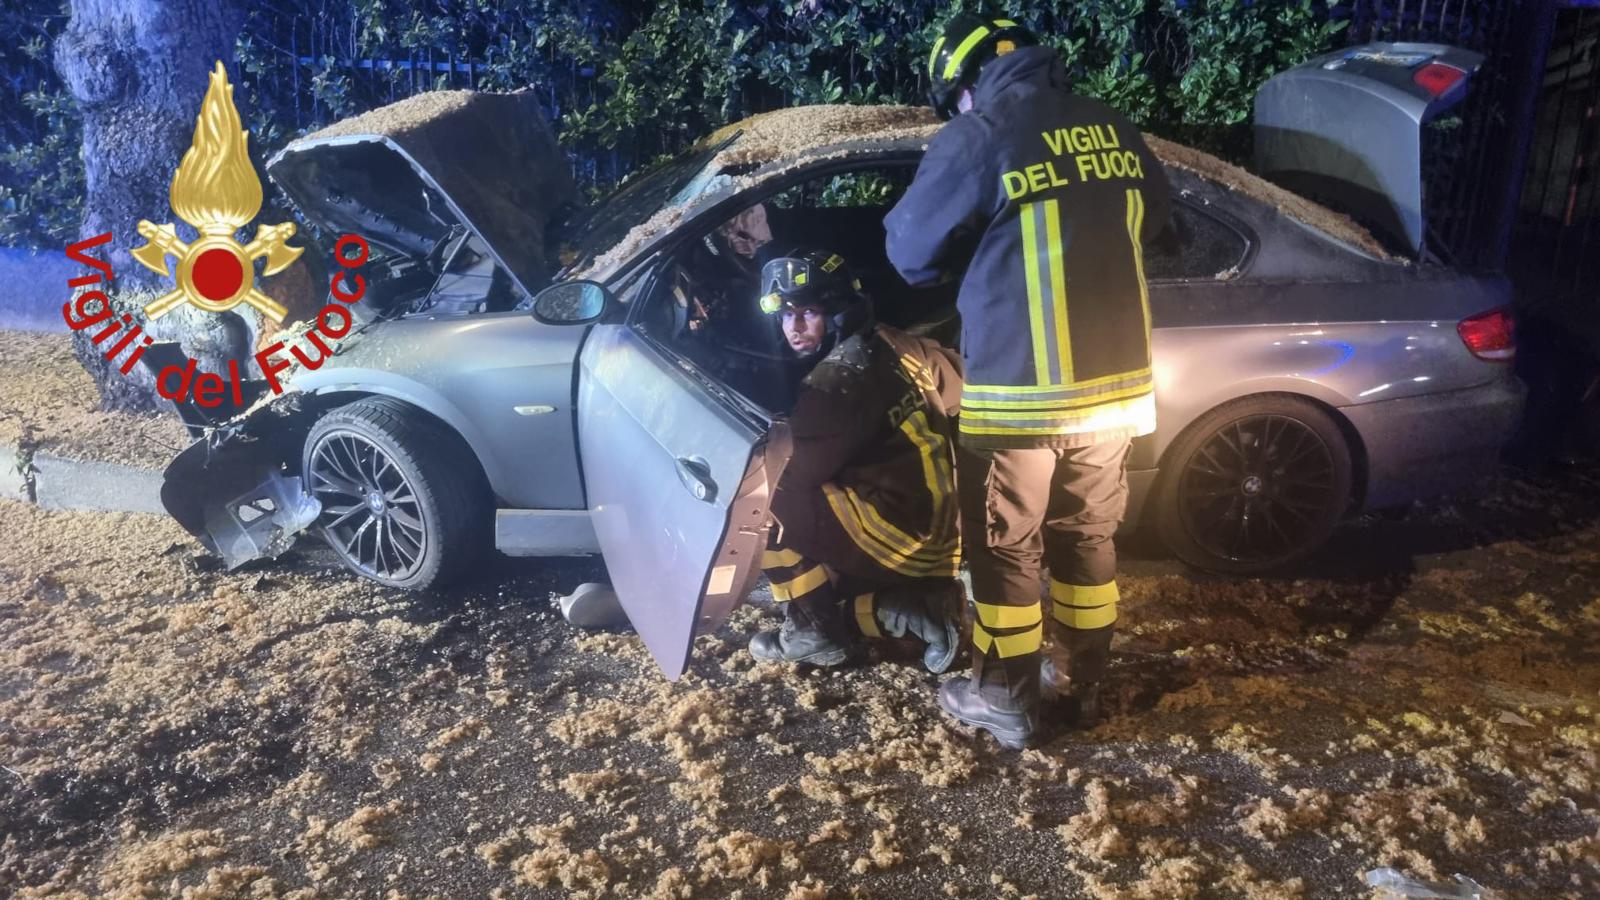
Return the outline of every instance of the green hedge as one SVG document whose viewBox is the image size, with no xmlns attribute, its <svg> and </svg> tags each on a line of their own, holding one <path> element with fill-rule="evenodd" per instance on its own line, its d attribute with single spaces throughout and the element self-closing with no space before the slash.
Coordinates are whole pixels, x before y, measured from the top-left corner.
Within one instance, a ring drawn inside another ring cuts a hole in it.
<svg viewBox="0 0 1600 900">
<path fill-rule="evenodd" d="M 404 0 L 351 0 L 346 10 L 319 18 L 323 0 L 285 0 L 253 10 L 238 44 L 240 82 L 256 151 L 266 155 L 301 131 L 420 89 L 468 86 L 467 76 L 432 72 L 416 83 L 412 70 L 352 69 L 348 59 L 473 61 L 471 83 L 482 89 L 512 89 L 533 84 L 558 113 L 557 126 L 580 181 L 594 192 L 721 124 L 770 108 L 811 103 L 922 103 L 927 89 L 921 70 L 940 24 L 956 11 L 979 9 L 974 3 L 907 4 L 893 0 L 786 0 L 755 5 L 729 0 L 667 0 L 641 10 L 593 0 L 466 0 L 446 5 Z M 1064 54 L 1077 89 L 1106 100 L 1157 131 L 1236 157 L 1248 151 L 1246 131 L 1254 91 L 1266 77 L 1329 46 L 1345 23 L 1332 20 L 1323 0 L 1022 0 L 1004 8 Z M 0 132 L 0 202 L 28 212 L 0 217 L 0 243 L 60 244 L 70 232 L 81 185 L 68 165 L 58 179 L 38 175 L 61 162 L 63 145 L 76 141 L 70 107 L 63 108 L 59 89 L 45 82 L 35 91 L 38 113 L 51 121 L 49 131 L 19 142 Z"/>
<path fill-rule="evenodd" d="M 60 246 L 76 236 L 81 218 L 84 176 L 80 156 L 80 126 L 76 107 L 56 78 L 50 54 L 53 40 L 68 24 L 63 0 L 19 0 L 0 6 L 0 140 L 0 246 Z"/>
</svg>

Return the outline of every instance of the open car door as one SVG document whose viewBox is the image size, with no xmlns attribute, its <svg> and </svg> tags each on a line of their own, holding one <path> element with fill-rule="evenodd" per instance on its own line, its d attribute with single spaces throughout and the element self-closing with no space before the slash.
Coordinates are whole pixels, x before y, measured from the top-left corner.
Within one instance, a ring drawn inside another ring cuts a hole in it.
<svg viewBox="0 0 1600 900">
<path fill-rule="evenodd" d="M 789 455 L 789 431 L 705 380 L 636 330 L 623 324 L 594 325 L 581 353 L 578 390 L 579 447 L 589 508 L 613 587 L 630 620 L 665 675 L 675 681 L 687 667 L 694 637 L 717 629 L 749 591 L 759 573 L 768 527 L 769 499 Z"/>
</svg>

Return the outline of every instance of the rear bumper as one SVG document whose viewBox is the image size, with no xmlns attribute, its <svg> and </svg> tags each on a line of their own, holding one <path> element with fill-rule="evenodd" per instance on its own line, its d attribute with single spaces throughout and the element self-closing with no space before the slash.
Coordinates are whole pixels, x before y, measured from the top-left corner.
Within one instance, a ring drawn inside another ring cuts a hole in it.
<svg viewBox="0 0 1600 900">
<path fill-rule="evenodd" d="M 1343 407 L 1339 410 L 1357 430 L 1365 447 L 1367 474 L 1364 508 L 1373 509 L 1406 505 L 1414 501 L 1459 489 L 1489 474 L 1496 467 L 1500 452 L 1520 423 L 1526 392 L 1523 382 L 1510 375 L 1471 389 Z"/>
<path fill-rule="evenodd" d="M 1498 463 L 1500 453 L 1520 424 L 1527 389 L 1520 379 L 1509 375 L 1490 383 L 1464 390 L 1338 408 L 1356 429 L 1364 446 L 1367 466 L 1363 508 L 1376 509 L 1399 506 L 1461 488 L 1492 473 Z M 1149 506 L 1159 473 L 1157 469 L 1128 470 L 1129 494 L 1128 510 L 1118 533 L 1127 534 L 1137 530 L 1142 519 L 1154 516 L 1154 506 Z"/>
</svg>

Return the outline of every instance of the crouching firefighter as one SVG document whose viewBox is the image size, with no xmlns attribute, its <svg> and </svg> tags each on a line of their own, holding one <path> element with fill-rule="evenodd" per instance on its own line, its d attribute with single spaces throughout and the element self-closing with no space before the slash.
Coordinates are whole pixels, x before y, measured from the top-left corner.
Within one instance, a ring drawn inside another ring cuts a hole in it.
<svg viewBox="0 0 1600 900">
<path fill-rule="evenodd" d="M 802 379 L 789 421 L 794 451 L 770 502 L 775 524 L 761 565 L 785 614 L 780 630 L 755 635 L 749 651 L 758 659 L 832 666 L 845 663 L 863 649 L 862 636 L 918 639 L 925 643 L 923 665 L 936 674 L 949 668 L 959 650 L 960 584 L 957 580 L 959 543 L 951 417 L 959 403 L 960 363 L 953 353 L 932 342 L 875 323 L 870 301 L 839 255 L 811 251 L 773 259 L 762 268 L 760 305 L 763 312 L 780 317 L 785 341 L 797 360 L 790 376 Z"/>
<path fill-rule="evenodd" d="M 933 137 L 910 187 L 885 220 L 888 257 L 910 285 L 926 285 L 959 275 L 966 383 L 961 397 L 958 458 L 964 542 L 974 591 L 973 674 L 944 683 L 938 702 L 950 716 L 988 731 L 1009 747 L 1024 747 L 1038 731 L 1041 687 L 1067 698 L 1081 725 L 1094 721 L 1119 599 L 1113 536 L 1127 505 L 1125 465 L 1132 438 L 1155 430 L 1149 311 L 1140 243 L 1164 228 L 1170 193 L 1162 168 L 1133 124 L 1110 106 L 1072 93 L 1060 59 L 1013 20 L 962 14 L 953 20 L 930 54 L 931 104 L 947 123 Z M 1040 608 L 1040 553 L 1050 572 L 1049 600 Z M 1046 659 L 1040 651 L 1047 627 L 1061 659 Z"/>
</svg>

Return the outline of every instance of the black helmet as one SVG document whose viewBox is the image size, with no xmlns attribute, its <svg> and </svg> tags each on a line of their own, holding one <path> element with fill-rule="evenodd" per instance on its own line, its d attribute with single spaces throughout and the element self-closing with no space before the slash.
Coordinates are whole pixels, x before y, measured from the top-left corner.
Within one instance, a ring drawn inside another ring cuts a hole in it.
<svg viewBox="0 0 1600 900">
<path fill-rule="evenodd" d="M 1018 47 L 1038 45 L 1038 40 L 1032 33 L 1013 20 L 1000 16 L 980 16 L 963 12 L 952 19 L 934 45 L 928 61 L 928 74 L 930 81 L 929 103 L 939 116 L 947 120 L 954 117 L 960 89 L 975 84 L 981 67 L 989 61 Z"/>
<path fill-rule="evenodd" d="M 819 306 L 829 318 L 829 332 L 851 334 L 864 328 L 871 321 L 871 304 L 859 280 L 850 270 L 842 256 L 828 251 L 813 250 L 775 258 L 763 265 L 759 303 L 762 311 L 769 314 L 779 313 L 785 306 Z"/>
</svg>

